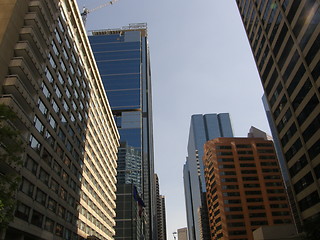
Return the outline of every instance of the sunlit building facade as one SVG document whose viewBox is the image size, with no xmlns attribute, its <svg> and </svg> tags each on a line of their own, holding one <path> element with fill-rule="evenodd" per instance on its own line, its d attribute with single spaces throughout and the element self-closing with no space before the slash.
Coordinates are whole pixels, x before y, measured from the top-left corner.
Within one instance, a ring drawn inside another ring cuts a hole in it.
<svg viewBox="0 0 320 240">
<path fill-rule="evenodd" d="M 0 35 L 0 59 L 1 63 L 0 78 L 1 91 L 0 103 L 9 106 L 18 117 L 13 124 L 22 134 L 24 151 L 22 155 L 21 182 L 17 196 L 17 204 L 14 220 L 10 223 L 6 233 L 6 239 L 85 239 L 90 236 L 98 238 L 111 240 L 115 234 L 115 215 L 117 151 L 119 144 L 119 135 L 85 31 L 78 9 L 76 1 L 41 1 L 13 0 L 0 3 L 1 26 Z"/>
<path fill-rule="evenodd" d="M 204 115 L 200 114 L 192 115 L 189 134 L 188 147 L 188 154 L 186 162 L 184 166 L 183 173 L 185 196 L 189 240 L 194 240 L 207 239 L 209 236 L 209 232 L 208 215 L 206 205 L 206 190 L 204 174 L 204 167 L 202 159 L 204 150 L 203 148 L 206 141 L 219 137 L 233 137 L 233 132 L 230 117 L 228 113 L 221 113 L 219 114 L 206 114 Z"/>
<path fill-rule="evenodd" d="M 274 0 L 270 1 L 246 0 L 236 0 L 258 69 L 272 119 L 275 124 L 277 137 L 280 141 L 286 167 L 289 174 L 289 183 L 293 191 L 294 200 L 297 206 L 300 222 L 305 223 L 320 215 L 320 187 L 319 183 L 320 173 L 320 102 L 319 84 L 320 56 L 319 52 L 320 32 L 320 13 L 318 0 Z"/>
<path fill-rule="evenodd" d="M 156 235 L 155 226 L 156 202 L 155 202 L 153 154 L 151 85 L 151 78 L 146 24 L 132 24 L 128 26 L 118 29 L 96 30 L 91 32 L 89 38 L 101 76 L 120 135 L 120 145 L 118 157 L 117 180 L 118 180 L 116 229 L 115 239 L 140 239 L 144 237 L 147 239 L 155 239 Z M 136 187 L 140 197 L 144 202 L 145 206 L 142 214 L 133 195 L 133 188 Z"/>
<path fill-rule="evenodd" d="M 268 141 L 261 138 L 216 138 L 205 143 L 205 151 L 203 159 L 205 166 L 205 174 L 207 190 L 207 200 L 210 230 L 210 239 L 224 239 L 222 240 L 240 239 L 253 240 L 253 231 L 263 225 L 279 225 L 292 223 L 290 211 L 282 178 L 272 141 Z"/>
</svg>

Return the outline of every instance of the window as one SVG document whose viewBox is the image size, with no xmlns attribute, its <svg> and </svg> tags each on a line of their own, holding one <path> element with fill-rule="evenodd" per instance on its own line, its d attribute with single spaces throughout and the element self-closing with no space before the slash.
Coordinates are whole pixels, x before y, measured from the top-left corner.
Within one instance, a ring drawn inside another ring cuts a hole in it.
<svg viewBox="0 0 320 240">
<path fill-rule="evenodd" d="M 244 218 L 242 214 L 235 214 L 231 215 L 227 215 L 226 217 L 228 220 L 235 219 L 243 219 Z"/>
<path fill-rule="evenodd" d="M 219 145 L 221 146 L 216 146 L 216 149 L 232 149 L 231 146 L 225 146 Z"/>
<path fill-rule="evenodd" d="M 51 127 L 55 130 L 57 126 L 57 124 L 55 120 L 51 114 L 49 116 L 49 123 Z"/>
<path fill-rule="evenodd" d="M 224 190 L 233 189 L 239 189 L 239 186 L 237 185 L 222 185 L 222 189 Z"/>
<path fill-rule="evenodd" d="M 58 132 L 58 135 L 60 139 L 64 142 L 66 138 L 66 135 L 61 128 L 60 128 Z"/>
<path fill-rule="evenodd" d="M 40 213 L 34 210 L 33 211 L 33 212 L 31 220 L 31 224 L 32 224 L 41 228 L 42 226 L 43 219 L 43 215 Z"/>
<path fill-rule="evenodd" d="M 220 156 L 225 156 L 232 155 L 232 152 L 218 152 L 217 155 Z"/>
<path fill-rule="evenodd" d="M 310 157 L 311 160 L 318 156 L 320 152 L 320 140 L 317 141 L 317 142 L 312 145 L 314 146 L 312 146 L 308 149 L 308 153 Z"/>
<path fill-rule="evenodd" d="M 235 168 L 235 166 L 233 165 L 228 165 L 225 164 L 217 166 L 220 168 L 218 169 L 227 168 Z"/>
<path fill-rule="evenodd" d="M 241 170 L 241 173 L 244 174 L 257 174 L 257 171 L 255 170 Z"/>
<path fill-rule="evenodd" d="M 46 218 L 44 226 L 44 229 L 50 232 L 53 232 L 54 225 L 54 221 L 47 217 Z"/>
<path fill-rule="evenodd" d="M 56 63 L 51 54 L 50 52 L 49 55 L 49 61 L 53 69 L 54 67 L 54 70 L 57 66 Z"/>
<path fill-rule="evenodd" d="M 39 189 L 37 189 L 36 197 L 35 200 L 40 203 L 40 204 L 45 205 L 46 201 L 46 194 L 42 191 Z"/>
<path fill-rule="evenodd" d="M 30 171 L 35 175 L 36 175 L 38 166 L 38 163 L 32 159 L 28 154 L 26 160 L 25 165 L 26 169 L 28 169 Z"/>
<path fill-rule="evenodd" d="M 32 149 L 39 153 L 40 151 L 41 145 L 39 141 L 31 134 L 29 139 L 29 143 Z"/>
<path fill-rule="evenodd" d="M 15 214 L 16 217 L 21 219 L 25 221 L 28 221 L 30 211 L 30 207 L 29 207 L 26 205 L 20 202 L 18 202 L 17 205 L 16 209 Z"/>
<path fill-rule="evenodd" d="M 218 162 L 232 162 L 235 160 L 232 158 L 218 158 Z"/>
<path fill-rule="evenodd" d="M 252 226 L 257 226 L 268 225 L 268 221 L 252 221 L 250 222 Z"/>
<path fill-rule="evenodd" d="M 260 186 L 260 184 L 255 184 L 252 183 L 248 184 L 244 184 L 244 187 L 247 188 L 259 188 Z"/>
<path fill-rule="evenodd" d="M 48 130 L 46 130 L 45 135 L 45 139 L 52 147 L 54 144 L 54 139 L 51 134 Z"/>
<path fill-rule="evenodd" d="M 39 178 L 40 180 L 47 185 L 48 185 L 49 179 L 49 175 L 46 171 L 41 168 L 40 167 Z"/>
<path fill-rule="evenodd" d="M 57 223 L 56 225 L 55 232 L 56 235 L 62 237 L 63 230 L 63 226 Z"/>
<path fill-rule="evenodd" d="M 62 170 L 61 166 L 56 162 L 58 161 L 54 161 L 53 168 L 54 172 L 58 175 L 60 176 L 61 172 L 61 168 Z"/>
<path fill-rule="evenodd" d="M 251 148 L 251 145 L 249 144 L 237 144 L 236 147 L 239 148 Z"/>
<path fill-rule="evenodd" d="M 258 177 L 243 177 L 243 179 L 242 177 L 243 181 L 258 181 L 259 180 Z"/>
<path fill-rule="evenodd" d="M 64 182 L 68 183 L 69 176 L 66 171 L 63 170 L 62 173 L 62 178 Z"/>
<path fill-rule="evenodd" d="M 253 163 L 240 163 L 240 167 L 255 167 L 257 166 Z"/>
<path fill-rule="evenodd" d="M 60 109 L 57 104 L 55 100 L 53 98 L 52 100 L 52 104 L 54 111 L 58 114 L 60 110 Z"/>
<path fill-rule="evenodd" d="M 278 193 L 284 193 L 284 189 L 267 189 L 267 193 L 273 194 Z"/>
<path fill-rule="evenodd" d="M 241 204 L 241 200 L 239 199 L 227 199 L 229 200 L 224 200 L 224 203 L 227 204 Z"/>
<path fill-rule="evenodd" d="M 294 185 L 295 193 L 297 194 L 299 193 L 310 185 L 314 182 L 314 180 L 312 176 L 311 172 L 308 173 L 304 176 L 296 183 Z"/>
<path fill-rule="evenodd" d="M 223 192 L 223 196 L 227 197 L 230 196 L 240 196 L 240 193 L 238 192 Z"/>
<path fill-rule="evenodd" d="M 272 216 L 289 216 L 289 212 L 287 211 L 275 211 L 277 212 L 272 212 Z"/>
<path fill-rule="evenodd" d="M 266 217 L 266 213 L 249 213 L 249 217 L 252 218 Z"/>
<path fill-rule="evenodd" d="M 47 99 L 50 99 L 51 94 L 44 82 L 43 81 L 41 85 L 42 91 L 44 95 Z"/>
<path fill-rule="evenodd" d="M 261 195 L 261 191 L 245 191 L 245 194 L 248 195 Z"/>
<path fill-rule="evenodd" d="M 49 69 L 46 67 L 45 71 L 46 77 L 51 84 L 54 80 L 54 79 Z"/>
<path fill-rule="evenodd" d="M 246 235 L 246 233 L 247 235 L 246 230 L 233 230 L 235 231 L 230 231 L 228 232 L 230 236 L 231 236 Z"/>
<path fill-rule="evenodd" d="M 66 217 L 65 216 L 65 208 L 60 205 L 59 205 L 57 209 L 57 213 L 59 217 L 60 216 L 62 218 Z"/>
<path fill-rule="evenodd" d="M 248 156 L 239 156 L 239 160 L 242 161 L 253 161 L 254 159 L 254 157 Z"/>
<path fill-rule="evenodd" d="M 247 198 L 247 202 L 263 202 L 263 199 L 261 198 Z"/>
<path fill-rule="evenodd" d="M 53 179 L 51 179 L 51 181 L 50 188 L 54 191 L 52 192 L 58 193 L 59 189 L 59 185 L 58 182 Z"/>
<path fill-rule="evenodd" d="M 252 206 L 248 206 L 248 210 L 259 210 L 264 209 L 266 208 L 262 205 L 254 205 Z"/>
<path fill-rule="evenodd" d="M 60 197 L 64 200 L 66 200 L 67 196 L 67 192 L 66 191 L 62 186 L 60 189 Z"/>
<path fill-rule="evenodd" d="M 293 177 L 302 169 L 306 166 L 308 162 L 306 157 L 305 155 L 301 155 L 303 156 L 299 158 L 299 159 L 289 170 L 291 177 Z"/>
<path fill-rule="evenodd" d="M 313 192 L 306 197 L 299 201 L 298 203 L 301 211 L 303 211 L 309 208 L 318 203 L 319 203 L 320 200 L 317 191 L 315 191 Z"/>
<path fill-rule="evenodd" d="M 219 175 L 223 175 L 221 176 L 226 175 L 236 175 L 236 172 L 234 171 L 223 171 L 219 173 L 221 174 Z"/>
<path fill-rule="evenodd" d="M 290 161 L 293 156 L 301 149 L 302 145 L 301 140 L 298 138 L 293 145 L 289 148 L 285 154 L 285 157 L 287 162 Z"/>
<path fill-rule="evenodd" d="M 238 154 L 248 154 L 252 155 L 253 153 L 253 151 L 237 151 Z"/>
<path fill-rule="evenodd" d="M 225 211 L 228 212 L 242 211 L 243 210 L 242 207 L 225 207 Z"/>
<path fill-rule="evenodd" d="M 34 185 L 30 182 L 24 178 L 22 178 L 21 187 L 20 185 L 20 190 L 26 194 L 31 197 L 33 196 Z"/>
<path fill-rule="evenodd" d="M 305 142 L 308 142 L 311 137 L 317 132 L 316 129 L 320 129 L 320 114 L 317 115 L 319 116 L 316 116 L 314 120 L 311 122 L 307 128 L 303 133 L 303 138 Z"/>
<path fill-rule="evenodd" d="M 57 202 L 51 198 L 49 198 L 47 206 L 47 208 L 51 211 L 55 213 L 56 212 Z"/>
<path fill-rule="evenodd" d="M 257 143 L 256 146 L 259 147 L 273 147 L 273 144 L 271 143 Z"/>
<path fill-rule="evenodd" d="M 282 146 L 285 146 L 290 140 L 294 135 L 296 133 L 297 129 L 295 123 L 293 123 L 288 130 L 281 139 L 281 142 Z"/>
</svg>

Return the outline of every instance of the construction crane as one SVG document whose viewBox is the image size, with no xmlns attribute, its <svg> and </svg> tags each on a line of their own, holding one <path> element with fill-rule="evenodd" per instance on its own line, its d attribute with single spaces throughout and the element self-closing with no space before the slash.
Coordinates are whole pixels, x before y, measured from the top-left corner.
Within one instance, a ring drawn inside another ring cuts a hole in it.
<svg viewBox="0 0 320 240">
<path fill-rule="evenodd" d="M 110 0 L 106 2 L 106 3 L 99 6 L 90 10 L 88 8 L 84 7 L 83 6 L 83 10 L 81 14 L 84 25 L 86 24 L 87 16 L 88 14 L 98 10 L 105 7 L 109 5 L 113 5 L 114 3 L 118 1 L 119 0 Z"/>
</svg>

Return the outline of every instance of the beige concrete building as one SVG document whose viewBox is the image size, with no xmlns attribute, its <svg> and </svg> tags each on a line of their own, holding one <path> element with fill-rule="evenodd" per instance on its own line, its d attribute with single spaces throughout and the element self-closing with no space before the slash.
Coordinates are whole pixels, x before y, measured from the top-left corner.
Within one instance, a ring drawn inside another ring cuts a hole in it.
<svg viewBox="0 0 320 240">
<path fill-rule="evenodd" d="M 183 228 L 177 230 L 178 240 L 188 240 L 188 232 L 187 227 Z"/>
<path fill-rule="evenodd" d="M 284 224 L 284 225 L 264 226 L 262 226 L 255 230 L 253 233 L 254 240 L 302 240 L 302 238 L 297 234 L 295 226 L 292 224 Z"/>
<path fill-rule="evenodd" d="M 0 1 L 0 103 L 8 105 L 17 115 L 19 119 L 12 124 L 22 133 L 24 141 L 23 167 L 20 172 L 22 177 L 21 185 L 17 195 L 18 204 L 15 213 L 15 217 L 8 230 L 5 239 L 84 239 L 91 235 L 101 239 L 113 239 L 115 222 L 116 158 L 119 136 L 99 74 L 75 0 L 45 0 L 41 1 L 25 0 Z"/>
<path fill-rule="evenodd" d="M 239 10 L 255 60 L 273 120 L 285 159 L 285 164 L 289 173 L 289 181 L 292 187 L 294 199 L 296 203 L 299 217 L 302 223 L 320 215 L 320 121 L 320 94 L 319 90 L 320 80 L 319 68 L 320 70 L 319 37 L 320 29 L 319 0 L 277 0 L 269 1 L 247 0 L 236 0 Z M 298 220 L 297 224 L 300 229 Z"/>
</svg>

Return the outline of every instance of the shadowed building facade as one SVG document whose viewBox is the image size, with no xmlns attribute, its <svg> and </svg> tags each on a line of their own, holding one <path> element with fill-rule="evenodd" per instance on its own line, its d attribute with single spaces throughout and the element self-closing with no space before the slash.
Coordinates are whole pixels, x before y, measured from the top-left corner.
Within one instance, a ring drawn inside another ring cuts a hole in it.
<svg viewBox="0 0 320 240">
<path fill-rule="evenodd" d="M 200 114 L 192 115 L 189 134 L 188 149 L 188 154 L 186 162 L 184 166 L 183 172 L 185 195 L 188 230 L 189 240 L 194 240 L 207 239 L 209 236 L 209 231 L 208 216 L 206 206 L 206 198 L 205 194 L 206 190 L 204 174 L 204 168 L 202 159 L 203 155 L 203 147 L 206 141 L 219 137 L 233 137 L 233 133 L 230 118 L 228 113 L 222 113 L 218 114 L 206 114 L 204 115 Z"/>
<path fill-rule="evenodd" d="M 115 233 L 114 227 L 117 154 L 119 135 L 94 59 L 77 6 L 76 1 L 52 1 L 13 0 L 0 2 L 0 87 L 0 104 L 8 105 L 17 116 L 17 120 L 10 122 L 12 126 L 20 131 L 23 141 L 22 167 L 19 172 L 21 176 L 21 182 L 17 197 L 17 205 L 14 217 L 6 233 L 6 239 L 31 239 L 35 240 L 58 239 L 85 239 L 89 236 L 111 240 Z M 6 174 L 1 166 L 1 174 Z M 4 145 L 0 144 L 2 152 Z"/>
<path fill-rule="evenodd" d="M 118 29 L 112 29 L 92 31 L 89 38 L 101 76 L 120 135 L 120 146 L 118 155 L 117 182 L 117 187 L 116 232 L 115 239 L 156 239 L 155 223 L 156 205 L 155 199 L 154 180 L 153 138 L 152 125 L 151 80 L 148 43 L 147 38 L 147 28 L 146 24 L 132 24 L 128 26 Z M 142 213 L 141 208 L 133 197 L 133 189 L 135 185 L 139 194 L 145 205 Z"/>
<path fill-rule="evenodd" d="M 299 217 L 298 226 L 300 231 L 299 221 L 304 222 L 320 215 L 320 187 L 319 183 L 320 173 L 320 97 L 319 88 L 320 56 L 319 52 L 320 44 L 320 13 L 318 0 L 303 0 L 299 1 L 293 0 L 236 0 L 260 76 L 272 119 L 275 124 L 276 133 L 280 143 L 284 157 L 284 161 L 282 165 L 286 167 L 289 174 L 289 181 L 297 207 Z"/>
<path fill-rule="evenodd" d="M 253 236 L 252 232 L 259 227 L 265 225 L 274 225 L 291 223 L 291 215 L 281 174 L 272 141 L 268 141 L 261 138 L 217 138 L 207 142 L 204 148 L 205 150 L 203 159 L 205 167 L 205 174 L 207 190 L 207 199 L 211 239 L 222 239 L 226 240 L 237 239 L 253 240 Z"/>
</svg>

